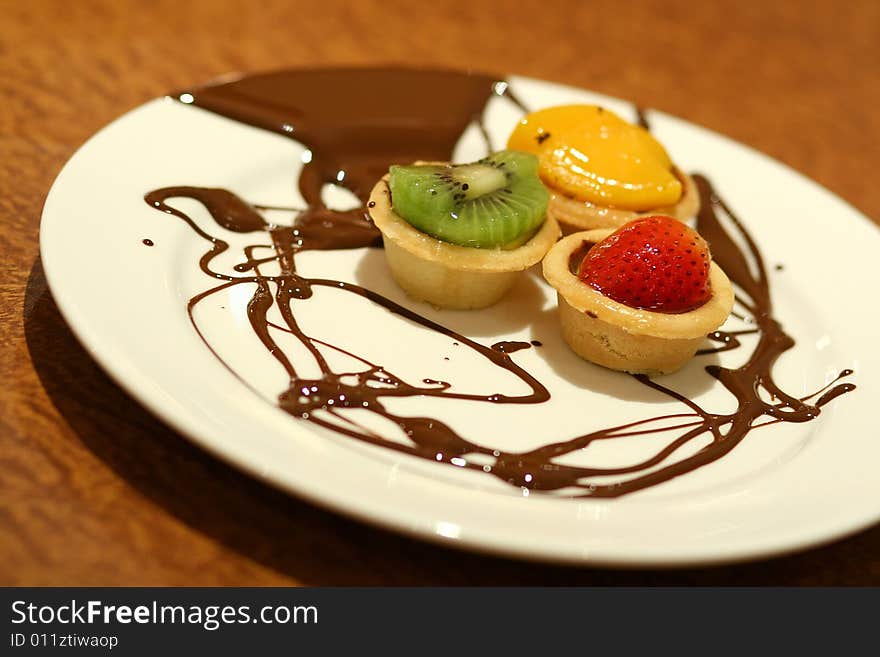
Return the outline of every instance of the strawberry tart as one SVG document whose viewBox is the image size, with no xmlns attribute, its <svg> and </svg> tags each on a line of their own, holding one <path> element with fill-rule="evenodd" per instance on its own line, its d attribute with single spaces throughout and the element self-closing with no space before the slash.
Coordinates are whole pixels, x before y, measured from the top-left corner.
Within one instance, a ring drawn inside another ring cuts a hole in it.
<svg viewBox="0 0 880 657">
<path fill-rule="evenodd" d="M 694 354 L 706 335 L 722 325 L 731 312 L 735 294 L 726 275 L 712 260 L 708 244 L 697 232 L 670 216 L 651 216 L 633 220 L 616 230 L 596 229 L 572 234 L 557 243 L 543 261 L 544 277 L 558 292 L 560 320 L 564 339 L 579 356 L 599 365 L 636 374 L 655 375 L 673 372 L 685 364 Z"/>
</svg>

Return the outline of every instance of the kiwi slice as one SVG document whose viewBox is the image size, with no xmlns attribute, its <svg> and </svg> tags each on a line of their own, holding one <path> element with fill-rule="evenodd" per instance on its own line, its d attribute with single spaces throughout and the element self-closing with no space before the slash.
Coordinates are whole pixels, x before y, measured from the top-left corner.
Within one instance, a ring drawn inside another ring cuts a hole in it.
<svg viewBox="0 0 880 657">
<path fill-rule="evenodd" d="M 389 184 L 394 211 L 416 229 L 449 243 L 476 248 L 515 248 L 529 239 L 543 222 L 549 194 L 537 175 L 538 160 L 535 154 L 506 150 L 494 153 L 474 163 L 458 165 L 429 165 L 395 166 L 390 167 Z"/>
</svg>

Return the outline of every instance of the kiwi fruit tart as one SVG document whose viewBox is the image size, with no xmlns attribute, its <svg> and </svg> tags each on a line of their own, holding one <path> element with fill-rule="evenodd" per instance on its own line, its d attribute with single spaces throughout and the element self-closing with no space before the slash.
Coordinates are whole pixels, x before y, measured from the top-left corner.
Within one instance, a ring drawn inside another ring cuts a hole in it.
<svg viewBox="0 0 880 657">
<path fill-rule="evenodd" d="M 418 162 L 408 166 L 394 166 L 373 188 L 368 205 L 369 216 L 382 234 L 386 257 L 394 279 L 409 296 L 441 308 L 454 309 L 474 309 L 487 307 L 497 302 L 512 286 L 518 273 L 539 262 L 560 236 L 558 225 L 546 216 L 548 193 L 537 175 L 537 158 L 531 154 L 514 151 L 501 151 L 469 164 L 429 163 Z"/>
</svg>

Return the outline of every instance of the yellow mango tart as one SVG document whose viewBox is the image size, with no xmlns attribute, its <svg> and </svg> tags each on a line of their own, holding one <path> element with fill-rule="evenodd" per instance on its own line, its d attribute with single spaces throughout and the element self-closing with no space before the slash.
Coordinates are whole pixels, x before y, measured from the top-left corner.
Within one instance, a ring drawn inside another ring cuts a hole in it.
<svg viewBox="0 0 880 657">
<path fill-rule="evenodd" d="M 508 148 L 535 154 L 539 160 L 538 175 L 551 192 L 547 211 L 560 225 L 564 233 L 599 228 L 616 228 L 638 217 L 660 214 L 671 216 L 683 221 L 690 219 L 699 210 L 699 196 L 694 181 L 675 166 L 663 146 L 643 127 L 631 124 L 607 109 L 593 105 L 564 105 L 536 111 L 522 118 L 509 137 Z"/>
</svg>

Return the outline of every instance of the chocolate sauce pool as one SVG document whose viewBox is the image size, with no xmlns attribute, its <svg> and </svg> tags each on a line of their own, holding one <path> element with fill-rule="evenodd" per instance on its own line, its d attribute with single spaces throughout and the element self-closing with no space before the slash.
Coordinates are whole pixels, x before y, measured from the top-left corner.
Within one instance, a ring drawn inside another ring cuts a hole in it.
<svg viewBox="0 0 880 657">
<path fill-rule="evenodd" d="M 325 183 L 342 184 L 365 203 L 372 186 L 392 164 L 423 160 L 448 160 L 466 127 L 476 123 L 489 150 L 493 150 L 481 116 L 489 98 L 502 95 L 526 112 L 506 82 L 488 76 L 389 69 L 289 71 L 254 76 L 185 92 L 186 102 L 239 121 L 286 135 L 308 148 L 310 159 L 303 167 L 297 185 L 308 207 L 300 210 L 292 227 L 268 224 L 260 212 L 274 207 L 251 205 L 225 189 L 184 186 L 167 187 L 145 194 L 146 203 L 187 223 L 210 246 L 198 261 L 203 272 L 220 283 L 190 299 L 187 310 L 194 327 L 204 340 L 192 312 L 201 301 L 232 286 L 249 285 L 254 289 L 246 310 L 253 332 L 289 375 L 289 387 L 278 396 L 279 406 L 297 419 L 319 425 L 358 440 L 433 461 L 481 471 L 526 490 L 560 491 L 573 497 L 619 497 L 672 479 L 723 457 L 757 427 L 780 422 L 806 422 L 819 416 L 822 406 L 856 386 L 838 381 L 853 371 L 843 370 L 836 380 L 811 395 L 798 399 L 779 388 L 772 376 L 776 359 L 795 344 L 775 318 L 763 260 L 751 237 L 704 176 L 694 176 L 703 201 L 696 228 L 711 244 L 714 258 L 738 287 L 738 316 L 748 319 L 755 328 L 732 332 L 715 331 L 707 337 L 720 346 L 702 350 L 700 355 L 742 347 L 736 336 L 755 332 L 759 339 L 745 364 L 735 370 L 711 364 L 704 369 L 738 401 L 735 413 L 711 413 L 677 392 L 641 375 L 634 379 L 683 405 L 683 411 L 590 432 L 523 453 L 504 452 L 458 434 L 439 418 L 399 416 L 387 410 L 384 400 L 397 397 L 442 397 L 496 404 L 539 404 L 551 396 L 543 385 L 508 356 L 541 343 L 504 340 L 487 347 L 403 307 L 362 286 L 344 281 L 304 277 L 296 272 L 296 255 L 304 251 L 380 246 L 381 239 L 362 207 L 344 212 L 331 210 L 320 200 Z M 328 287 L 363 297 L 391 312 L 451 338 L 525 382 L 530 392 L 519 396 L 455 393 L 448 382 L 425 378 L 415 385 L 373 362 L 303 331 L 296 318 L 296 301 L 310 298 L 315 287 Z M 558 464 L 557 459 L 599 441 L 670 432 L 669 442 L 653 456 L 632 465 L 612 468 L 589 468 Z M 201 229 L 189 216 L 168 202 L 177 197 L 200 201 L 219 226 L 234 232 L 267 236 L 275 250 L 271 257 L 254 257 L 260 242 L 246 247 L 234 276 L 213 270 L 212 259 L 229 249 L 229 243 Z M 273 330 L 290 333 L 308 350 L 322 374 L 305 378 L 271 335 Z M 369 430 L 345 409 L 366 410 L 396 423 L 411 441 L 406 445 Z M 358 371 L 334 372 L 321 348 L 346 354 L 363 364 Z M 668 465 L 660 465 L 687 443 L 707 435 L 711 442 L 694 454 Z M 724 215 L 748 248 L 745 254 L 721 223 Z M 261 265 L 277 263 L 279 275 L 262 274 Z M 268 312 L 274 305 L 284 324 L 270 322 Z M 647 127 L 644 113 L 639 109 L 639 123 Z"/>
</svg>

